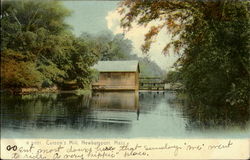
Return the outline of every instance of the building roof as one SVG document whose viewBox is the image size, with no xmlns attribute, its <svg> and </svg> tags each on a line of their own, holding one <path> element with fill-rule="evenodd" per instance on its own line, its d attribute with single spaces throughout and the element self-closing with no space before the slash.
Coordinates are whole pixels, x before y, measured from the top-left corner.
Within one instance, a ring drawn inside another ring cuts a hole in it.
<svg viewBox="0 0 250 160">
<path fill-rule="evenodd" d="M 138 70 L 139 72 L 139 62 L 134 60 L 132 61 L 99 61 L 96 65 L 95 64 L 93 68 L 98 70 L 100 72 L 136 72 Z"/>
</svg>

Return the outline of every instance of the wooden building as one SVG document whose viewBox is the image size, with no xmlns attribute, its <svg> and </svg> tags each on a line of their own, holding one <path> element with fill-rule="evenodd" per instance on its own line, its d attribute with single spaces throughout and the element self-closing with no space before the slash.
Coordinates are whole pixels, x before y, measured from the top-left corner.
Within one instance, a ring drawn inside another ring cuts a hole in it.
<svg viewBox="0 0 250 160">
<path fill-rule="evenodd" d="M 139 76 L 140 70 L 138 61 L 100 61 L 93 67 L 99 71 L 99 76 L 98 81 L 92 84 L 92 89 L 95 90 L 100 90 L 105 91 L 112 90 L 110 91 L 123 90 L 128 90 L 135 91 L 139 89 Z"/>
</svg>

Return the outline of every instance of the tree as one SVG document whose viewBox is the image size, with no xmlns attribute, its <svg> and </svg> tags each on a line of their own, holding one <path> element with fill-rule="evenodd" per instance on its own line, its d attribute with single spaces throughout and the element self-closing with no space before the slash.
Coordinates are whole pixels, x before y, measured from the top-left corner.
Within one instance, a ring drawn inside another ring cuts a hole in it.
<svg viewBox="0 0 250 160">
<path fill-rule="evenodd" d="M 26 86 L 33 87 L 39 87 L 42 82 L 42 74 L 38 71 L 35 68 L 35 63 L 29 62 L 15 61 L 17 60 L 11 59 L 2 58 L 1 60 L 1 83 L 5 85 L 5 87 L 9 87 L 7 88 L 14 87 L 28 87 Z M 13 54 L 17 55 L 20 53 L 15 53 L 15 51 L 11 50 L 5 50 L 1 53 L 10 55 Z M 3 77 L 5 78 L 2 79 L 2 76 Z"/>
<path fill-rule="evenodd" d="M 170 71 L 165 75 L 164 80 L 166 83 L 177 83 L 177 82 L 181 83 L 182 81 L 181 80 L 181 76 L 179 71 Z"/>
<path fill-rule="evenodd" d="M 57 1 L 3 1 L 1 20 L 1 61 L 3 65 L 1 65 L 1 79 L 3 79 L 2 87 L 47 87 L 55 84 L 58 85 L 62 84 L 68 80 L 75 80 L 79 86 L 83 87 L 83 86 L 89 84 L 92 71 L 90 68 L 97 60 L 96 56 L 90 50 L 83 39 L 76 38 L 70 31 L 70 27 L 65 23 L 64 19 L 70 15 L 70 11 L 66 9 Z M 13 74 L 16 78 L 12 79 L 9 75 Z M 29 65 L 33 69 L 26 69 Z"/>
<path fill-rule="evenodd" d="M 163 75 L 163 71 L 155 62 L 150 60 L 149 58 L 145 57 L 139 57 L 141 58 L 137 58 L 139 59 L 140 69 L 140 77 L 160 77 L 160 79 Z"/>
<path fill-rule="evenodd" d="M 118 34 L 114 35 L 110 32 L 105 32 L 107 31 L 103 32 L 98 33 L 100 34 L 95 35 L 91 35 L 87 33 L 83 33 L 80 37 L 85 40 L 92 52 L 97 55 L 100 56 L 100 60 L 107 60 L 105 61 L 112 60 L 128 60 L 132 58 L 131 51 L 132 53 L 132 43 L 130 40 L 123 38 L 125 37 L 121 34 Z"/>
<path fill-rule="evenodd" d="M 145 42 L 141 49 L 145 52 L 148 51 L 155 38 L 161 29 L 166 28 L 172 36 L 172 41 L 165 46 L 162 53 L 167 54 L 172 47 L 176 53 L 181 55 L 176 64 L 180 69 L 180 73 L 188 95 L 191 102 L 198 105 L 203 104 L 217 106 L 225 105 L 238 106 L 249 106 L 250 85 L 249 81 L 250 71 L 250 49 L 248 44 L 250 35 L 249 26 L 249 1 L 228 0 L 210 1 L 209 0 L 201 1 L 192 0 L 186 1 L 175 0 L 171 1 L 145 1 L 141 0 L 135 1 L 126 0 L 121 3 L 120 13 L 124 16 L 120 24 L 126 29 L 131 29 L 133 21 L 141 25 L 146 25 L 153 21 L 161 22 L 157 26 L 153 26 L 145 36 Z"/>
<path fill-rule="evenodd" d="M 140 75 L 146 77 L 158 77 L 162 76 L 162 71 L 161 69 L 156 63 L 145 57 L 143 58 L 139 57 L 135 54 L 132 54 L 132 42 L 124 37 L 124 35 L 120 34 L 113 35 L 111 32 L 102 32 L 94 36 L 84 33 L 81 36 L 82 39 L 84 39 L 91 50 L 94 54 L 98 55 L 100 60 L 105 61 L 126 60 L 138 60 L 140 64 L 140 71 L 141 71 Z"/>
</svg>

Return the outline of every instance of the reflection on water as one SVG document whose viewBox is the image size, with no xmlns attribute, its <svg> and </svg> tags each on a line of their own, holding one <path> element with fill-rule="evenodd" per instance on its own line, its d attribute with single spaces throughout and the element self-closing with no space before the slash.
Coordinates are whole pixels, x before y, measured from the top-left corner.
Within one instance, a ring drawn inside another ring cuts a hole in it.
<svg viewBox="0 0 250 160">
<path fill-rule="evenodd" d="M 138 92 L 134 92 L 132 91 L 130 92 L 95 92 L 92 94 L 91 103 L 91 107 L 94 109 L 98 109 L 105 110 L 103 109 L 110 110 L 129 111 L 133 111 L 137 110 L 139 106 L 138 105 L 139 100 L 138 97 Z"/>
<path fill-rule="evenodd" d="M 202 137 L 218 137 L 249 138 L 250 129 L 249 114 L 249 108 L 210 107 L 200 107 L 188 106 L 185 101 L 177 100 L 174 92 L 97 92 L 90 95 L 77 95 L 73 93 L 49 94 L 37 94 L 17 96 L 1 95 L 1 131 L 2 137 L 11 138 L 119 138 L 152 137 L 170 137 L 179 138 Z"/>
</svg>

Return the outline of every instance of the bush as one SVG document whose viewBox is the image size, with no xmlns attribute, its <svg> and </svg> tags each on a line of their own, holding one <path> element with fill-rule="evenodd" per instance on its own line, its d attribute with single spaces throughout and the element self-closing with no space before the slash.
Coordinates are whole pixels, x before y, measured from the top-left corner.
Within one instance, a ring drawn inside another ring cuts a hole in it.
<svg viewBox="0 0 250 160">
<path fill-rule="evenodd" d="M 29 87 L 41 87 L 42 81 L 43 81 L 43 77 L 41 73 L 40 72 L 36 70 L 36 67 L 34 63 L 30 62 L 18 62 L 14 60 L 10 60 L 6 62 L 3 62 L 1 65 L 1 75 L 2 85 L 5 87 Z"/>
</svg>

